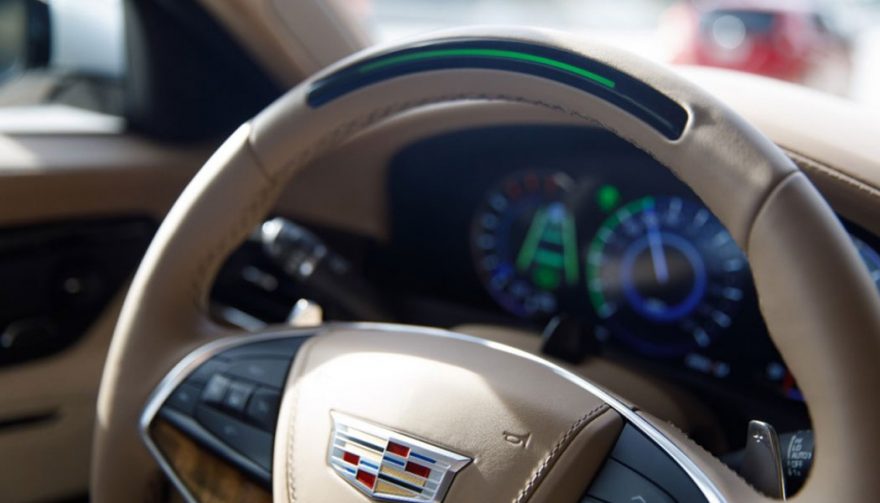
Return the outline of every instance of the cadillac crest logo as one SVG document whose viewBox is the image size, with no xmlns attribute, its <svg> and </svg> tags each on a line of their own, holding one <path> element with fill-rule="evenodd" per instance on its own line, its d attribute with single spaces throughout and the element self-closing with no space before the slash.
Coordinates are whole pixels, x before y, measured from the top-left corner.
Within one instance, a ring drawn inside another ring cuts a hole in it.
<svg viewBox="0 0 880 503">
<path fill-rule="evenodd" d="M 400 502 L 438 503 L 443 500 L 456 473 L 469 463 L 471 459 L 387 429 L 377 426 L 335 412 L 332 413 L 333 427 L 327 462 L 342 478 L 374 500 Z"/>
</svg>

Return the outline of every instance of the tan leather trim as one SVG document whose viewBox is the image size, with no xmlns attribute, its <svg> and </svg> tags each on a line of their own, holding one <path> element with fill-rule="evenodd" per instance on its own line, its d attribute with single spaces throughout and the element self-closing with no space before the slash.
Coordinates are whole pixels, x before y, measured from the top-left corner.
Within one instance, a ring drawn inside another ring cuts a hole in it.
<svg viewBox="0 0 880 503">
<path fill-rule="evenodd" d="M 121 215 L 143 215 L 161 219 L 200 166 L 211 152 L 204 147 L 183 149 L 166 147 L 129 135 L 0 135 L 0 225 L 6 226 L 85 217 L 117 217 Z"/>
<path fill-rule="evenodd" d="M 876 234 L 880 235 L 880 221 L 877 217 L 880 212 L 880 189 L 868 182 L 859 179 L 845 171 L 835 169 L 827 165 L 789 150 L 788 154 L 795 162 L 809 177 L 836 211 L 851 221 Z"/>
<path fill-rule="evenodd" d="M 820 162 L 875 187 L 880 187 L 880 142 L 875 141 L 880 133 L 880 126 L 875 111 L 868 107 L 798 85 L 736 72 L 703 68 L 679 67 L 679 73 L 701 86 L 730 105 L 782 148 Z"/>
</svg>

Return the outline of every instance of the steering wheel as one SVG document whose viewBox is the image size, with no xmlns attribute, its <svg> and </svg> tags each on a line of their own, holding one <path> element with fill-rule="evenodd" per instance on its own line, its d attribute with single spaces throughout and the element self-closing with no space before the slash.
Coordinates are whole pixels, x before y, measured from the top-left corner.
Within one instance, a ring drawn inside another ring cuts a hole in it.
<svg viewBox="0 0 880 503">
<path fill-rule="evenodd" d="M 125 501 L 149 492 L 157 471 L 149 453 L 165 456 L 150 440 L 151 428 L 179 387 L 205 377 L 212 362 L 235 366 L 250 343 L 277 344 L 269 358 L 284 358 L 290 370 L 278 385 L 283 392 L 269 458 L 274 501 L 363 501 L 363 496 L 392 501 L 579 501 L 589 486 L 605 494 L 631 479 L 606 473 L 629 446 L 637 458 L 658 455 L 660 469 L 681 483 L 682 497 L 666 486 L 659 494 L 689 501 L 755 501 L 767 499 L 677 430 L 593 384 L 535 356 L 483 340 L 439 330 L 394 325 L 330 324 L 307 332 L 276 327 L 254 337 L 216 323 L 207 315 L 207 295 L 218 266 L 271 209 L 281 189 L 299 170 L 358 133 L 413 110 L 464 100 L 515 102 L 600 124 L 650 154 L 687 184 L 720 219 L 749 258 L 763 314 L 775 344 L 797 378 L 811 413 L 818 451 L 810 478 L 793 500 L 809 502 L 868 501 L 880 494 L 875 452 L 880 443 L 880 408 L 875 397 L 880 381 L 880 299 L 837 218 L 803 173 L 769 140 L 724 105 L 670 71 L 623 52 L 556 32 L 472 28 L 358 53 L 297 86 L 233 134 L 204 165 L 166 216 L 132 283 L 109 351 L 100 391 L 91 490 L 95 501 Z M 242 470 L 260 471 L 260 462 L 239 465 Z"/>
</svg>

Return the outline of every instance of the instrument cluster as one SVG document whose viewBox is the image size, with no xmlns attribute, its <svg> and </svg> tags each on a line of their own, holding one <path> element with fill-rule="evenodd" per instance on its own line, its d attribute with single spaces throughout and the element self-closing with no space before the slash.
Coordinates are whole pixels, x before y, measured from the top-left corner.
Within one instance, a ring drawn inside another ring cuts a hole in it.
<svg viewBox="0 0 880 503">
<path fill-rule="evenodd" d="M 510 313 L 523 318 L 542 319 L 568 309 L 575 314 L 587 310 L 600 340 L 615 338 L 647 356 L 679 356 L 711 345 L 713 340 L 730 327 L 741 306 L 749 280 L 747 260 L 725 228 L 709 210 L 693 198 L 676 194 L 647 194 L 635 183 L 619 183 L 595 176 L 576 179 L 564 172 L 528 170 L 507 175 L 489 190 L 475 213 L 470 236 L 474 265 L 487 292 Z"/>
<path fill-rule="evenodd" d="M 801 395 L 771 342 L 760 315 L 748 261 L 725 227 L 688 188 L 650 157 L 609 133 L 583 128 L 532 128 L 522 127 L 456 133 L 417 144 L 401 154 L 392 166 L 391 188 L 393 211 L 393 239 L 403 255 L 422 257 L 412 269 L 424 289 L 470 305 L 494 306 L 525 325 L 540 326 L 557 316 L 577 318 L 606 353 L 631 361 L 646 362 L 744 386 L 799 400 Z M 880 286 L 880 256 L 875 249 L 876 238 L 852 227 L 854 244 Z M 406 275 L 408 260 L 397 264 Z"/>
</svg>

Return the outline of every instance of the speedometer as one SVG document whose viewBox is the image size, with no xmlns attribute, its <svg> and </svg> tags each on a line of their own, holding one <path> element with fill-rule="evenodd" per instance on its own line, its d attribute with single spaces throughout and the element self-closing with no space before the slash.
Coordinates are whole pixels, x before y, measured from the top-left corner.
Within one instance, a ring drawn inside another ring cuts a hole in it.
<svg viewBox="0 0 880 503">
<path fill-rule="evenodd" d="M 576 288 L 580 279 L 574 217 L 565 198 L 573 182 L 565 173 L 528 171 L 510 176 L 489 191 L 474 218 L 471 228 L 471 247 L 477 272 L 487 291 L 500 305 L 519 317 L 536 318 L 555 314 L 558 304 L 557 292 L 566 287 Z"/>
<path fill-rule="evenodd" d="M 676 197 L 643 197 L 619 208 L 601 225 L 586 254 L 587 285 L 591 302 L 600 320 L 596 335 L 615 337 L 642 353 L 651 356 L 679 356 L 693 349 L 709 346 L 717 335 L 730 326 L 743 297 L 748 275 L 746 258 L 722 224 L 703 206 L 688 199 Z"/>
</svg>

